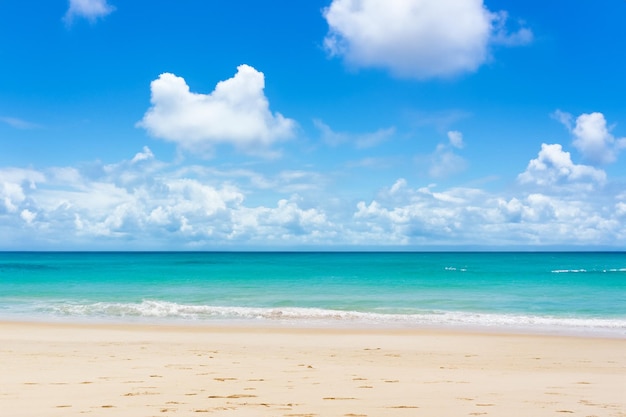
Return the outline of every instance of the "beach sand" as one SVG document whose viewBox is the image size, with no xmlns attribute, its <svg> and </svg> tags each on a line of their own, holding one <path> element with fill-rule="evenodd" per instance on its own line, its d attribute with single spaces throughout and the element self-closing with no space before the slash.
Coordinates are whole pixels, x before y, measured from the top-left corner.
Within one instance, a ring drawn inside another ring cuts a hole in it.
<svg viewBox="0 0 626 417">
<path fill-rule="evenodd" d="M 0 323 L 0 414 L 7 417 L 28 416 L 248 416 L 343 416 L 347 417 L 412 416 L 626 416 L 626 339 L 613 339 L 495 334 L 425 330 L 362 330 L 218 327 L 12 323 Z"/>
</svg>

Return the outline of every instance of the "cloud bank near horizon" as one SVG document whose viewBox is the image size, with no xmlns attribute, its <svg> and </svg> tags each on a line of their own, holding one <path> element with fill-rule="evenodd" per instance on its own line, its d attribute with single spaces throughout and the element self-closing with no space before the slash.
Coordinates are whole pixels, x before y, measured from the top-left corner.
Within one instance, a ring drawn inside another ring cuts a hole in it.
<svg viewBox="0 0 626 417">
<path fill-rule="evenodd" d="M 326 194 L 322 184 L 332 184 L 346 174 L 306 170 L 277 170 L 271 175 L 248 169 L 219 169 L 205 165 L 190 165 L 161 161 L 147 145 L 126 160 L 108 164 L 95 163 L 81 167 L 0 168 L 0 233 L 7 237 L 1 249 L 40 248 L 81 249 L 86 242 L 97 242 L 95 249 L 220 249 L 329 247 L 364 247 L 423 249 L 451 246 L 458 247 L 574 247 L 597 246 L 621 248 L 626 235 L 626 192 L 616 192 L 606 172 L 599 168 L 574 162 L 570 153 L 560 144 L 543 144 L 539 152 L 517 176 L 517 186 L 507 190 L 491 191 L 475 187 L 413 186 L 404 177 L 376 191 L 374 197 L 361 196 L 356 199 Z M 461 150 L 465 144 L 462 132 L 448 131 L 448 143 L 440 145 L 443 153 Z"/>
</svg>

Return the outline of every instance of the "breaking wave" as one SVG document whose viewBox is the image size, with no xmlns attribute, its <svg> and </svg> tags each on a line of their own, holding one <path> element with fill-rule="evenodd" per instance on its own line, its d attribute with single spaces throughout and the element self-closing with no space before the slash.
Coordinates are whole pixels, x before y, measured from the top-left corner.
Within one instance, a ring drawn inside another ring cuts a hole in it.
<svg viewBox="0 0 626 417">
<path fill-rule="evenodd" d="M 240 322 L 248 321 L 274 323 L 289 323 L 307 325 L 350 325 L 393 327 L 458 327 L 506 329 L 513 329 L 548 332 L 552 331 L 592 333 L 596 332 L 626 336 L 626 319 L 563 317 L 442 311 L 428 311 L 404 313 L 347 311 L 313 308 L 275 308 L 191 305 L 162 301 L 146 300 L 139 303 L 114 303 L 100 302 L 88 304 L 76 304 L 66 303 L 50 306 L 47 312 L 51 312 L 58 317 L 115 320 L 134 319 L 152 321 L 164 320 L 209 322 L 222 320 Z"/>
</svg>

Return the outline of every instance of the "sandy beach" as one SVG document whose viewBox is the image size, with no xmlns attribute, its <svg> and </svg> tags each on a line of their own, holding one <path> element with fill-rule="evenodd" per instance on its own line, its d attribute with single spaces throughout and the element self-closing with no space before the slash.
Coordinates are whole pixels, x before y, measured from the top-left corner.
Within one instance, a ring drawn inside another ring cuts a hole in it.
<svg viewBox="0 0 626 417">
<path fill-rule="evenodd" d="M 421 331 L 264 328 L 16 323 L 0 323 L 0 405 L 5 416 L 169 416 L 196 415 L 243 416 L 481 416 L 626 416 L 626 340 L 576 337 L 492 334 L 425 330 Z"/>
</svg>

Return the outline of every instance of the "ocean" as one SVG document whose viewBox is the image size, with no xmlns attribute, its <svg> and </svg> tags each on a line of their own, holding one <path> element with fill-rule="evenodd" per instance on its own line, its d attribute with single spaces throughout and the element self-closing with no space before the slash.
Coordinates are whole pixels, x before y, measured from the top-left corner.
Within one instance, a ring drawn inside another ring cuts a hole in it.
<svg viewBox="0 0 626 417">
<path fill-rule="evenodd" d="M 223 324 L 368 328 L 445 328 L 626 337 L 626 253 L 484 252 L 474 253 L 410 252 L 30 252 L 1 252 L 0 257 L 0 321 L 23 321 L 196 324 L 219 325 Z"/>
</svg>

